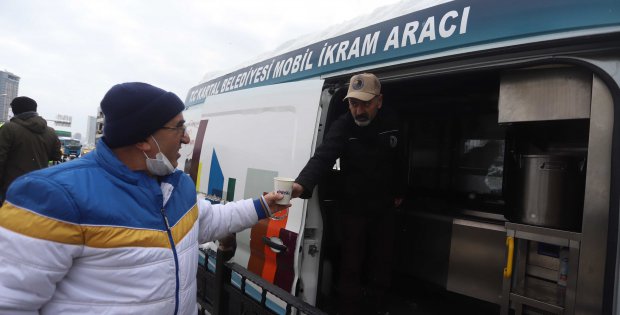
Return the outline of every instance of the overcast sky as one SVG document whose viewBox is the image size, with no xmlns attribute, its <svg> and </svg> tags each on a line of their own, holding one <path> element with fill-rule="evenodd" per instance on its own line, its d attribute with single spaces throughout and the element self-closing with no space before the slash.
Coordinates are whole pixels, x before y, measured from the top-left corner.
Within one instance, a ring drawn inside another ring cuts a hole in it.
<svg viewBox="0 0 620 315">
<path fill-rule="evenodd" d="M 33 97 L 39 104 L 38 111 L 45 118 L 54 119 L 57 114 L 72 115 L 74 126 L 56 128 L 85 134 L 87 116 L 95 116 L 101 98 L 112 85 L 123 82 L 140 81 L 152 84 L 175 93 L 184 100 L 188 90 L 200 82 L 205 74 L 211 72 L 227 72 L 261 54 L 275 49 L 286 41 L 324 30 L 329 27 L 368 13 L 381 6 L 396 2 L 399 0 L 319 0 L 307 1 L 285 0 L 232 0 L 228 1 L 198 0 L 157 0 L 111 1 L 30 0 L 0 1 L 0 69 L 20 76 L 19 95 Z"/>
</svg>

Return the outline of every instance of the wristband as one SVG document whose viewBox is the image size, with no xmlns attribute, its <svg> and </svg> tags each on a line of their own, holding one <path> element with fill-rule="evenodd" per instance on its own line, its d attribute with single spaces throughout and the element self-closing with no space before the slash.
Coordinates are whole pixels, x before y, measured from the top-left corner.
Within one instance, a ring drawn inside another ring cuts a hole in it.
<svg viewBox="0 0 620 315">
<path fill-rule="evenodd" d="M 264 196 L 260 196 L 260 201 L 264 211 L 267 217 L 271 218 L 273 215 Z"/>
</svg>

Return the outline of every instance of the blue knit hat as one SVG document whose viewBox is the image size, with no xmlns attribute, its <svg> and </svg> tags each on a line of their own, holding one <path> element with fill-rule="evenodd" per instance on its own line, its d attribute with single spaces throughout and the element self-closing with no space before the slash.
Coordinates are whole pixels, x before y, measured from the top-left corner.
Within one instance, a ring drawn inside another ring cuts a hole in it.
<svg viewBox="0 0 620 315">
<path fill-rule="evenodd" d="M 110 148 L 120 147 L 137 143 L 146 139 L 182 111 L 185 107 L 183 101 L 175 94 L 145 83 L 137 82 L 132 82 L 114 85 L 106 94 L 101 102 L 101 109 L 104 115 L 104 140 Z"/>
</svg>

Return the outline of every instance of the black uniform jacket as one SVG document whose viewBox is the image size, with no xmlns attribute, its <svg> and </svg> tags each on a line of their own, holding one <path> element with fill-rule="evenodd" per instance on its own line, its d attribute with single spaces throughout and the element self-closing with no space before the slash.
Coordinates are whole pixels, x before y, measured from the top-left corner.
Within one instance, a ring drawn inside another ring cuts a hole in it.
<svg viewBox="0 0 620 315">
<path fill-rule="evenodd" d="M 313 188 L 332 168 L 337 158 L 341 158 L 340 163 L 344 182 L 342 196 L 349 211 L 368 211 L 379 210 L 392 207 L 394 198 L 403 196 L 405 188 L 406 176 L 406 170 L 404 166 L 403 146 L 401 132 L 401 125 L 396 115 L 383 106 L 369 125 L 364 127 L 357 126 L 350 112 L 343 114 L 332 125 L 322 143 L 317 149 L 314 155 L 308 162 L 295 181 L 304 187 L 304 192 L 300 198 L 311 198 Z"/>
</svg>

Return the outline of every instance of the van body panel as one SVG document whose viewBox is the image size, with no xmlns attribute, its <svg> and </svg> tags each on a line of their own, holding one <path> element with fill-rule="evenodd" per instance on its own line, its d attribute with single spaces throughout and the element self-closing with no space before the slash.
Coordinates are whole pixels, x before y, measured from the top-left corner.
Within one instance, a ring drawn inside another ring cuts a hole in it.
<svg viewBox="0 0 620 315">
<path fill-rule="evenodd" d="M 620 25 L 618 14 L 620 3 L 613 0 L 601 0 L 593 2 L 581 0 L 520 3 L 481 0 L 477 1 L 453 1 L 436 5 L 400 16 L 304 46 L 286 53 L 277 55 L 219 77 L 204 82 L 189 90 L 185 103 L 189 106 L 202 103 L 208 97 L 237 90 L 304 79 L 330 73 L 416 57 L 426 59 L 436 53 L 445 52 L 450 55 L 471 51 L 480 51 L 488 49 L 518 45 L 520 40 L 524 43 L 562 38 L 617 32 Z"/>
<path fill-rule="evenodd" d="M 324 81 L 313 79 L 240 91 L 211 97 L 203 105 L 191 107 L 183 113 L 192 142 L 182 150 L 181 154 L 186 160 L 179 167 L 185 169 L 191 174 L 191 166 L 186 166 L 191 157 L 191 165 L 196 160 L 195 148 L 200 147 L 198 158 L 199 164 L 195 172 L 198 192 L 214 203 L 257 197 L 274 189 L 273 178 L 277 176 L 294 177 L 311 155 L 319 106 L 319 98 Z M 305 217 L 305 204 L 303 200 L 293 199 L 291 208 L 276 214 L 274 218 L 262 220 L 252 228 L 237 234 L 237 249 L 233 261 L 288 291 L 292 291 L 298 276 L 297 256 L 299 252 Z M 287 246 L 285 251 L 266 246 L 265 237 L 277 244 Z"/>
</svg>

